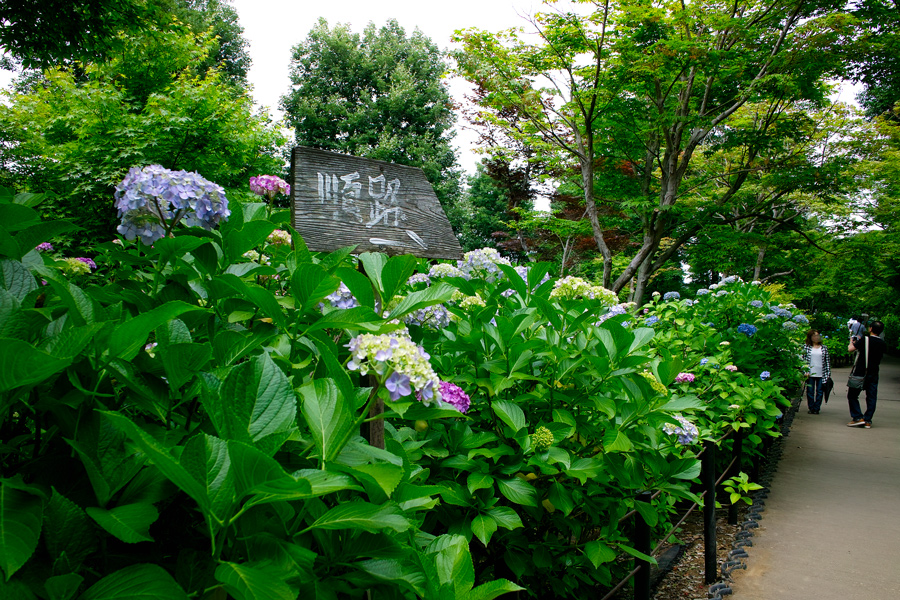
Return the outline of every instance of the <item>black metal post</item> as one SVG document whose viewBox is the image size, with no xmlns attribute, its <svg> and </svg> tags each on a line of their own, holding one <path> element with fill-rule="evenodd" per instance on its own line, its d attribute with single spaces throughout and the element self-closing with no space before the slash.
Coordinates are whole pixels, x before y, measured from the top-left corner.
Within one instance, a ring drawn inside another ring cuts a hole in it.
<svg viewBox="0 0 900 600">
<path fill-rule="evenodd" d="M 716 455 L 716 444 L 711 441 L 705 441 L 701 467 L 701 479 L 705 493 L 703 514 L 704 514 L 705 573 L 705 580 L 708 585 L 717 580 L 716 519 L 715 503 L 716 499 L 716 475 L 715 471 Z"/>
<path fill-rule="evenodd" d="M 734 463 L 729 476 L 732 477 L 739 475 L 742 469 L 742 455 L 743 427 L 735 432 L 735 436 L 732 455 L 733 454 Z M 728 519 L 728 523 L 732 525 L 736 525 L 738 521 L 737 512 L 738 507 L 736 503 L 729 504 Z"/>
<path fill-rule="evenodd" d="M 650 600 L 650 563 L 644 560 L 635 558 L 635 566 L 638 570 L 634 577 L 634 600 Z M 634 545 L 635 549 L 644 554 L 649 555 L 651 551 L 651 529 L 639 512 L 634 515 L 635 534 Z M 650 492 L 643 492 L 637 496 L 636 500 L 644 502 L 648 504 L 652 502 L 652 496 Z"/>
</svg>

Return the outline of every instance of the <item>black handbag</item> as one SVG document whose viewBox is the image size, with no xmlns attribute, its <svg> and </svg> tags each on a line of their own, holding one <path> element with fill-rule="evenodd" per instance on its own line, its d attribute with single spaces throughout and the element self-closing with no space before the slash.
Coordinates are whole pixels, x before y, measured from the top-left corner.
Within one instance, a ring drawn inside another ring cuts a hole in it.
<svg viewBox="0 0 900 600">
<path fill-rule="evenodd" d="M 852 371 L 857 370 L 859 355 L 857 355 L 856 361 L 847 382 L 848 388 L 857 389 L 864 389 L 865 375 L 853 375 Z M 867 371 L 868 357 L 869 352 L 868 347 L 868 336 L 865 336 L 865 371 Z"/>
<path fill-rule="evenodd" d="M 829 376 L 823 386 L 823 390 L 824 400 L 826 404 L 834 387 L 834 380 Z"/>
</svg>

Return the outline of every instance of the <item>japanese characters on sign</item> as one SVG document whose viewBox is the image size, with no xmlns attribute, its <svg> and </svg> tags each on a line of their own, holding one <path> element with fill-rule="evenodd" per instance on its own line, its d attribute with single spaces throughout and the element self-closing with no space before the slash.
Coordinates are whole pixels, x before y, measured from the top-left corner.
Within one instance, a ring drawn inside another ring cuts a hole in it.
<svg viewBox="0 0 900 600">
<path fill-rule="evenodd" d="M 292 154 L 294 225 L 312 250 L 328 251 L 355 244 L 358 251 L 382 251 L 394 254 L 406 253 L 435 258 L 460 258 L 461 248 L 435 195 L 420 169 L 297 146 Z"/>
</svg>

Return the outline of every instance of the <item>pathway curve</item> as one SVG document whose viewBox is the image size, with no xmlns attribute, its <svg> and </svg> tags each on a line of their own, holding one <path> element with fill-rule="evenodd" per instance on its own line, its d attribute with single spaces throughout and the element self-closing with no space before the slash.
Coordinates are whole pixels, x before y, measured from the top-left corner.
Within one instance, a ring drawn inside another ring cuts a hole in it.
<svg viewBox="0 0 900 600">
<path fill-rule="evenodd" d="M 878 402 L 871 429 L 845 427 L 849 419 L 845 387 L 849 368 L 834 370 L 835 391 L 819 415 L 809 415 L 803 401 L 785 443 L 783 456 L 773 480 L 760 527 L 755 534 L 746 571 L 734 571 L 734 600 L 900 600 L 900 359 L 887 357 L 881 367 Z"/>
</svg>

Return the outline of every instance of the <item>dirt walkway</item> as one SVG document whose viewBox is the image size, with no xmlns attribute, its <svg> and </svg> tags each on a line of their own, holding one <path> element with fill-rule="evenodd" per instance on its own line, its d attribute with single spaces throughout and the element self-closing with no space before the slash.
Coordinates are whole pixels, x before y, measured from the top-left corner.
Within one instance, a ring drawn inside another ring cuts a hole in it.
<svg viewBox="0 0 900 600">
<path fill-rule="evenodd" d="M 819 415 L 808 415 L 804 401 L 793 423 L 779 468 L 773 479 L 760 527 L 754 537 L 746 571 L 735 571 L 733 588 L 735 600 L 900 600 L 900 359 L 887 357 L 881 367 L 878 402 L 871 429 L 845 427 L 850 418 L 846 397 L 846 382 L 849 368 L 837 369 L 833 375 L 835 391 Z M 864 393 L 860 399 L 864 411 Z"/>
</svg>

